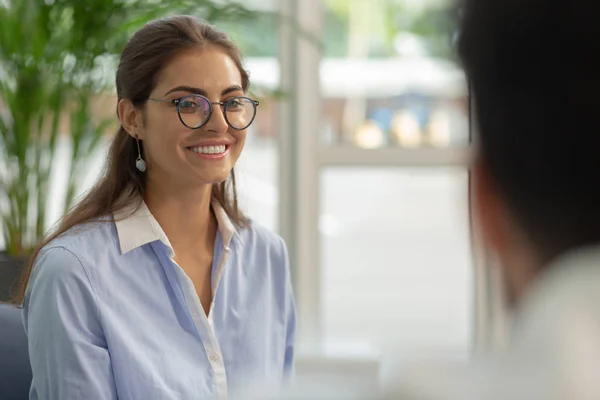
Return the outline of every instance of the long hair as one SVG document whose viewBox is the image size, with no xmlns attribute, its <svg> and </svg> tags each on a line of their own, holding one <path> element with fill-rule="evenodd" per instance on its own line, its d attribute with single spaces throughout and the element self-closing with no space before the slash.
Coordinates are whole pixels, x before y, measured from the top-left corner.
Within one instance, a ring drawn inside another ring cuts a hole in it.
<svg viewBox="0 0 600 400">
<path fill-rule="evenodd" d="M 151 21 L 131 37 L 121 55 L 116 75 L 116 86 L 118 99 L 129 99 L 136 107 L 143 107 L 155 85 L 156 78 L 166 65 L 178 54 L 189 49 L 207 46 L 217 46 L 227 52 L 241 73 L 243 91 L 249 89 L 249 77 L 242 64 L 241 52 L 227 35 L 209 24 L 202 22 L 191 16 L 173 16 Z M 135 168 L 135 161 L 138 153 L 136 142 L 121 125 L 109 148 L 107 163 L 104 174 L 90 191 L 61 219 L 56 230 L 44 238 L 34 251 L 29 263 L 22 272 L 20 284 L 13 298 L 13 303 L 22 304 L 32 269 L 40 250 L 50 242 L 75 226 L 100 219 L 137 202 L 138 208 L 145 193 L 146 185 L 146 176 Z M 236 225 L 245 226 L 249 221 L 238 208 L 234 170 L 224 182 L 212 185 L 212 194 L 219 202 Z"/>
</svg>

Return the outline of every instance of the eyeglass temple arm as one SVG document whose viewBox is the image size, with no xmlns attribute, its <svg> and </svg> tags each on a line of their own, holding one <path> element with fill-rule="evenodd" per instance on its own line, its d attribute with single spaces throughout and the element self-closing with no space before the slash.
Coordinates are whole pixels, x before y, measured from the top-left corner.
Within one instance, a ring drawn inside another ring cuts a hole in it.
<svg viewBox="0 0 600 400">
<path fill-rule="evenodd" d="M 161 102 L 167 103 L 178 104 L 180 101 L 180 99 L 174 99 L 170 100 L 166 99 L 150 98 L 149 96 L 148 100 L 156 101 Z"/>
</svg>

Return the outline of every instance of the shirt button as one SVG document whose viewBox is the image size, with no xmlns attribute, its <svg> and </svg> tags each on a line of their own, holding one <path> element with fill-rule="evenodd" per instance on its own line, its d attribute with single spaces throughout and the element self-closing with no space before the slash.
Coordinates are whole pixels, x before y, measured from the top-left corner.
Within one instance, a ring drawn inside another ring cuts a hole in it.
<svg viewBox="0 0 600 400">
<path fill-rule="evenodd" d="M 219 358 L 219 356 L 215 353 L 214 353 L 210 355 L 209 359 L 214 362 L 216 362 Z"/>
</svg>

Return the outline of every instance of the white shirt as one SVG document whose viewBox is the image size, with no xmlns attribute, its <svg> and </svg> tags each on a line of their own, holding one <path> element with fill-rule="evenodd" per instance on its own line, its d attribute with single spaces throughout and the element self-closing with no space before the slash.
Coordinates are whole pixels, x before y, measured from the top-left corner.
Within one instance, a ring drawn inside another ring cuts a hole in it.
<svg viewBox="0 0 600 400">
<path fill-rule="evenodd" d="M 577 250 L 559 258 L 544 270 L 518 308 L 510 345 L 506 354 L 480 358 L 463 367 L 452 365 L 422 366 L 399 373 L 397 385 L 385 389 L 385 398 L 432 400 L 543 400 L 577 400 L 600 399 L 600 247 Z"/>
</svg>

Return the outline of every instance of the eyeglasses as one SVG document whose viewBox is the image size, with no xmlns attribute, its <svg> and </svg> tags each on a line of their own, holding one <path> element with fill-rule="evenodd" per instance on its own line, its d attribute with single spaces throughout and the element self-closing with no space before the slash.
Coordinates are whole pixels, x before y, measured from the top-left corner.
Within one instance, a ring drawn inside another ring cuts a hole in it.
<svg viewBox="0 0 600 400">
<path fill-rule="evenodd" d="M 242 130 L 248 128 L 252 123 L 256 115 L 257 108 L 259 101 L 243 96 L 234 97 L 224 102 L 212 102 L 204 96 L 200 95 L 188 95 L 180 98 L 171 100 L 152 98 L 148 100 L 170 103 L 176 105 L 179 118 L 183 125 L 191 129 L 198 129 L 207 123 L 212 115 L 213 105 L 218 105 L 222 107 L 226 122 L 232 128 L 236 130 Z"/>
</svg>

